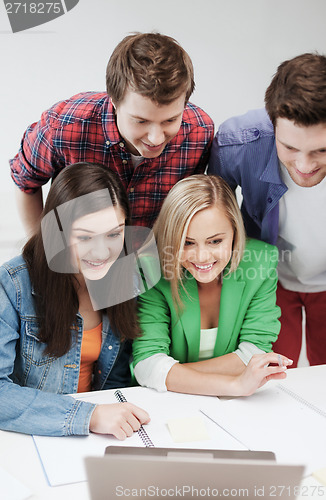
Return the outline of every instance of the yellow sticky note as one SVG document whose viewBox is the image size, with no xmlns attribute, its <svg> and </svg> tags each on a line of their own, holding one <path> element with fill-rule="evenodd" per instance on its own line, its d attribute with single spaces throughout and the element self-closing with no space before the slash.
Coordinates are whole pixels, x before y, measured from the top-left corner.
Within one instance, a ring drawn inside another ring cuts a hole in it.
<svg viewBox="0 0 326 500">
<path fill-rule="evenodd" d="M 170 419 L 167 423 L 171 436 L 174 442 L 183 442 L 200 441 L 210 439 L 205 426 L 202 420 L 199 416 L 190 417 Z"/>
<path fill-rule="evenodd" d="M 320 482 L 325 485 L 326 485 L 326 467 L 324 468 L 323 468 L 313 472 L 312 475 Z"/>
</svg>

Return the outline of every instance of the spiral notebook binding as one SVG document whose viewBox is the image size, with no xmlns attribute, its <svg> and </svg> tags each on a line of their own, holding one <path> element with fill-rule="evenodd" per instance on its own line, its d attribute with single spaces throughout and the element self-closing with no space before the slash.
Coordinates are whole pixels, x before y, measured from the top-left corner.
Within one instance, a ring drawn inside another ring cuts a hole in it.
<svg viewBox="0 0 326 500">
<path fill-rule="evenodd" d="M 119 400 L 118 401 L 122 403 L 123 402 L 127 402 L 126 398 L 125 397 L 120 390 L 116 390 L 114 393 L 115 397 Z"/>
<path fill-rule="evenodd" d="M 138 434 L 145 447 L 155 447 L 151 439 L 148 435 L 146 431 L 143 427 L 142 424 L 138 430 Z M 120 390 L 116 390 L 114 393 L 115 396 L 120 403 L 127 402 L 126 398 L 125 397 Z"/>
<path fill-rule="evenodd" d="M 140 438 L 145 446 L 146 447 L 154 447 L 154 445 L 151 439 L 148 435 L 145 429 L 144 429 L 142 425 L 138 431 L 138 434 Z"/>
<path fill-rule="evenodd" d="M 326 412 L 320 408 L 319 408 L 300 396 L 291 390 L 280 384 L 278 384 L 278 388 L 285 392 L 299 402 L 303 404 L 320 415 L 326 418 Z"/>
</svg>

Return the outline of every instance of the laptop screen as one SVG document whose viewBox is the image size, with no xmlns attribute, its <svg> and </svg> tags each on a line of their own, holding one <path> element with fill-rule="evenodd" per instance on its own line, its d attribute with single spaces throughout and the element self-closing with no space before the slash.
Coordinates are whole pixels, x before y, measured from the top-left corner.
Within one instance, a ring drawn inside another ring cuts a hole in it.
<svg viewBox="0 0 326 500">
<path fill-rule="evenodd" d="M 270 452 L 247 451 L 211 450 L 154 448 L 132 448 L 121 446 L 109 446 L 104 457 L 87 457 L 85 461 L 90 493 L 92 500 L 102 500 L 131 497 L 146 498 L 221 498 L 225 497 L 255 499 L 259 498 L 279 497 L 286 494 L 287 500 L 295 500 L 297 491 L 295 487 L 300 484 L 305 467 L 298 465 L 282 465 L 276 463 L 274 454 Z"/>
</svg>

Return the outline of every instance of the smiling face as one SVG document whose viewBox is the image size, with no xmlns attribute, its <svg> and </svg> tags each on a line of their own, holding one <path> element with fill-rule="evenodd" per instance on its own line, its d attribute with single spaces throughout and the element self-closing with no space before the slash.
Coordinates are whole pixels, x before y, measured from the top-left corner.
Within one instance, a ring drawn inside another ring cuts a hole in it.
<svg viewBox="0 0 326 500">
<path fill-rule="evenodd" d="M 234 232 L 231 224 L 224 211 L 216 206 L 197 212 L 192 218 L 188 228 L 184 249 L 182 253 L 181 265 L 185 268 L 192 274 L 199 284 L 210 283 L 217 278 L 222 272 L 231 258 Z"/>
<path fill-rule="evenodd" d="M 326 124 L 322 124 L 307 126 L 298 126 L 293 122 L 284 118 L 278 118 L 276 122 L 275 131 L 277 153 L 280 160 L 285 166 L 293 181 L 298 185 L 302 187 L 311 187 L 320 183 L 326 175 Z"/>
<path fill-rule="evenodd" d="M 78 263 L 79 270 L 86 279 L 93 280 L 97 280 L 103 278 L 120 254 L 123 247 L 124 239 L 125 215 L 119 206 L 105 208 L 97 212 L 86 215 L 73 222 L 71 234 L 70 243 Z"/>
<path fill-rule="evenodd" d="M 156 158 L 162 153 L 166 145 L 173 139 L 180 129 L 185 103 L 185 93 L 171 103 L 166 105 L 159 105 L 150 99 L 128 89 L 124 98 L 116 108 L 116 114 L 117 126 L 121 135 L 124 139 L 129 152 L 135 155 L 140 155 L 146 158 Z"/>
</svg>

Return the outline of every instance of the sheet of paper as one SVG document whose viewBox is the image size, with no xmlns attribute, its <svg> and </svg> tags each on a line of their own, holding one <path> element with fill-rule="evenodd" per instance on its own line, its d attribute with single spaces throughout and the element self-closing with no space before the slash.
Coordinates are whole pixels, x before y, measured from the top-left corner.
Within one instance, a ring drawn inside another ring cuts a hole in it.
<svg viewBox="0 0 326 500">
<path fill-rule="evenodd" d="M 194 417 L 175 418 L 168 420 L 167 425 L 172 438 L 175 443 L 183 443 L 191 441 L 203 441 L 209 439 L 209 435 L 206 428 L 202 417 L 198 416 L 192 416 Z"/>
<path fill-rule="evenodd" d="M 4 469 L 0 466 L 0 498 L 4 500 L 25 500 L 31 496 L 32 492 L 24 485 L 10 474 Z"/>
<path fill-rule="evenodd" d="M 311 404 L 326 413 L 326 384 L 324 383 L 325 375 L 325 365 L 318 365 L 309 367 L 301 368 L 294 370 L 288 370 L 286 379 L 282 382 L 282 386 L 291 390 L 306 400 Z"/>
<path fill-rule="evenodd" d="M 313 411 L 306 405 L 290 396 L 277 385 L 263 391 L 259 391 L 249 397 L 237 398 L 222 402 L 222 407 L 216 411 L 210 407 L 201 407 L 202 411 L 222 428 L 238 439 L 245 446 L 251 450 L 273 451 L 276 455 L 277 462 L 287 464 L 301 464 L 306 465 L 306 474 L 326 465 L 326 418 Z"/>
<path fill-rule="evenodd" d="M 199 409 L 203 404 L 217 409 L 221 404 L 218 398 L 178 394 L 170 392 L 160 393 L 153 390 L 141 387 L 134 387 L 121 389 L 127 400 L 148 411 L 151 417 L 151 422 L 144 427 L 156 447 L 212 449 L 223 449 L 240 450 L 245 448 L 229 435 L 219 428 L 209 419 L 203 416 Z M 51 486 L 86 481 L 86 473 L 83 460 L 85 456 L 103 456 L 106 447 L 111 445 L 130 446 L 144 446 L 137 433 L 132 436 L 124 441 L 119 441 L 112 436 L 104 436 L 92 434 L 82 437 L 74 436 L 57 438 L 53 437 L 33 436 L 46 476 Z M 191 417 L 204 418 L 209 439 L 189 441 L 175 444 L 168 429 L 167 422 L 172 418 L 188 418 Z M 76 398 L 98 403 L 117 403 L 112 390 L 92 393 L 74 395 Z"/>
</svg>

